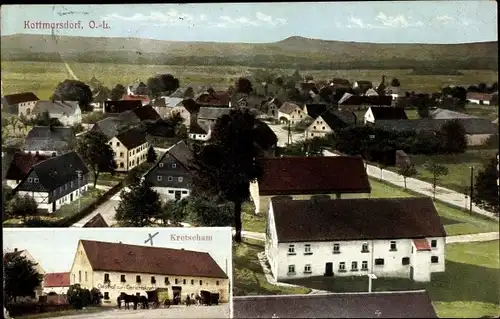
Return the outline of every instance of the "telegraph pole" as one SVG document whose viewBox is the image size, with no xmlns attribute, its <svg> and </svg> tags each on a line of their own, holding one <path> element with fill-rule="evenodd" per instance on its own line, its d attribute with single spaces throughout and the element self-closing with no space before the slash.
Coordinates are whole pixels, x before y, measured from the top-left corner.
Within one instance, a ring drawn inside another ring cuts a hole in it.
<svg viewBox="0 0 500 319">
<path fill-rule="evenodd" d="M 290 120 L 288 120 L 288 144 L 291 145 L 292 141 L 291 126 Z"/>
<path fill-rule="evenodd" d="M 473 184 L 474 178 L 474 167 L 472 166 L 469 168 L 471 169 L 470 172 L 470 201 L 469 206 L 470 214 L 472 214 L 472 208 L 473 192 L 474 188 Z"/>
</svg>

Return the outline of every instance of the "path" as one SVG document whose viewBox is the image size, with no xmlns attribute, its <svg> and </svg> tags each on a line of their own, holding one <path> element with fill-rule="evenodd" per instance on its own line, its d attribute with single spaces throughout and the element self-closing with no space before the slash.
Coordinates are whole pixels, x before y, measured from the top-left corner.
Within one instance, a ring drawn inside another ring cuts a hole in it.
<svg viewBox="0 0 500 319">
<path fill-rule="evenodd" d="M 284 124 L 271 124 L 267 123 L 267 124 L 276 135 L 278 139 L 278 143 L 277 143 L 279 147 L 285 147 L 288 142 L 288 130 L 283 129 Z M 303 139 L 305 134 L 301 133 L 296 133 L 292 132 L 292 143 L 297 142 Z"/>
<path fill-rule="evenodd" d="M 63 64 L 64 63 L 66 68 L 69 73 L 73 78 L 73 79 L 78 80 L 80 79 L 78 78 L 70 67 L 68 63 L 67 62 L 63 60 Z"/>
<path fill-rule="evenodd" d="M 436 188 L 436 194 L 435 198 L 441 201 L 462 209 L 465 207 L 469 207 L 470 202 L 470 198 L 465 199 L 464 195 L 449 189 L 438 186 Z M 377 166 L 367 165 L 367 174 L 371 177 L 381 180 L 400 187 L 404 188 L 404 180 L 402 176 L 394 172 L 387 170 L 381 170 Z M 433 197 L 433 188 L 431 183 L 426 182 L 413 178 L 407 178 L 406 182 L 407 184 L 407 189 L 429 197 Z M 492 213 L 485 210 L 473 204 L 472 209 L 473 212 L 498 220 L 499 218 Z M 324 151 L 324 156 L 339 156 L 338 154 L 325 150 Z"/>
</svg>

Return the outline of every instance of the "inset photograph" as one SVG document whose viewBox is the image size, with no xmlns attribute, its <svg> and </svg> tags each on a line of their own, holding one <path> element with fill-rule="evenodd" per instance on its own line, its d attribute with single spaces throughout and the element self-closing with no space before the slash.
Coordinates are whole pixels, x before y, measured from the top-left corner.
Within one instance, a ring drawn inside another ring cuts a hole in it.
<svg viewBox="0 0 500 319">
<path fill-rule="evenodd" d="M 4 278 L 5 314 L 11 318 L 30 316 L 49 318 L 55 317 L 73 319 L 112 318 L 229 318 L 232 299 L 232 239 L 231 227 L 199 228 L 173 228 L 78 228 L 56 229 L 44 228 L 4 229 Z"/>
</svg>

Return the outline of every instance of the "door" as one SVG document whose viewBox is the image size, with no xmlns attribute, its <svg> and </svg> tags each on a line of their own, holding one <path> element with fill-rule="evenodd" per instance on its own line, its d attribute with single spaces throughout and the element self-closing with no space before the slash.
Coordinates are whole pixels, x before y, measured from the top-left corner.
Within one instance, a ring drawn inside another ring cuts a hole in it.
<svg viewBox="0 0 500 319">
<path fill-rule="evenodd" d="M 70 196 L 70 202 L 74 201 L 73 200 L 73 193 L 71 193 Z"/>
<path fill-rule="evenodd" d="M 414 267 L 412 266 L 410 266 L 410 279 L 413 280 L 414 274 Z"/>
<path fill-rule="evenodd" d="M 181 191 L 175 191 L 175 200 L 180 200 L 181 198 Z"/>
<path fill-rule="evenodd" d="M 54 200 L 52 204 L 52 212 L 56 211 L 56 200 Z"/>
<path fill-rule="evenodd" d="M 325 268 L 325 272 L 324 276 L 333 276 L 333 263 L 329 262 L 327 264 L 326 262 Z"/>
</svg>

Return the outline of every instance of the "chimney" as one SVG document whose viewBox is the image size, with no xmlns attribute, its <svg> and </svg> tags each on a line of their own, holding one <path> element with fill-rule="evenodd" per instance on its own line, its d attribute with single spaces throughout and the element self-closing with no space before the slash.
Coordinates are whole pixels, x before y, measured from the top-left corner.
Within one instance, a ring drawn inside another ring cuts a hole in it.
<svg viewBox="0 0 500 319">
<path fill-rule="evenodd" d="M 14 252 L 18 252 L 18 249 L 16 248 L 14 248 Z"/>
</svg>

